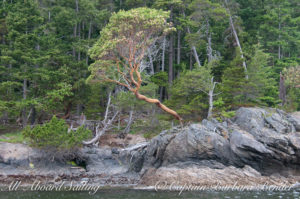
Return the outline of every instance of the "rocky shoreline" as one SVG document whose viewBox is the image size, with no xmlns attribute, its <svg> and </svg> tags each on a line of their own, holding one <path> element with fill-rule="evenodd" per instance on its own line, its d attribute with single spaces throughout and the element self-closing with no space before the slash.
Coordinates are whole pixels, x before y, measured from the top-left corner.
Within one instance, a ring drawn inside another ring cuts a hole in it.
<svg viewBox="0 0 300 199">
<path fill-rule="evenodd" d="M 212 186 L 217 184 L 221 186 L 228 186 L 236 184 L 248 186 L 266 184 L 279 186 L 285 184 L 286 186 L 299 185 L 300 179 L 300 114 L 289 114 L 277 109 L 247 108 L 240 108 L 236 113 L 235 117 L 222 122 L 215 120 L 203 120 L 201 124 L 192 124 L 182 128 L 174 128 L 163 132 L 148 142 L 141 140 L 136 144 L 131 143 L 125 147 L 85 147 L 81 149 L 82 161 L 86 164 L 84 168 L 47 160 L 39 150 L 31 148 L 23 144 L 0 143 L 0 186 L 6 186 L 13 181 L 22 180 L 25 186 L 37 180 L 46 183 L 58 183 L 62 181 L 81 181 L 86 180 L 90 183 L 106 186 L 131 187 L 154 187 L 158 182 L 195 185 L 196 186 Z"/>
</svg>

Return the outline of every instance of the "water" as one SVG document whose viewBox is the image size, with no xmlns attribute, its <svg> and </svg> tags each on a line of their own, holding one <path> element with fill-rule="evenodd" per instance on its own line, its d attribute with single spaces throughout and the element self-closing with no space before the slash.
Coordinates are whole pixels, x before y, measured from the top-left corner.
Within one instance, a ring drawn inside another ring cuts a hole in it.
<svg viewBox="0 0 300 199">
<path fill-rule="evenodd" d="M 16 192 L 0 192 L 0 199 L 232 199 L 230 198 L 237 199 L 249 199 L 253 198 L 264 199 L 300 199 L 300 191 L 293 190 L 288 192 L 254 192 L 256 191 L 248 192 L 199 192 L 183 192 L 180 196 L 178 192 L 160 191 L 159 192 L 153 191 L 131 190 L 123 190 L 108 189 L 104 190 L 100 190 L 94 195 L 90 195 L 86 192 L 32 192 L 28 191 L 24 192 L 20 191 Z"/>
</svg>

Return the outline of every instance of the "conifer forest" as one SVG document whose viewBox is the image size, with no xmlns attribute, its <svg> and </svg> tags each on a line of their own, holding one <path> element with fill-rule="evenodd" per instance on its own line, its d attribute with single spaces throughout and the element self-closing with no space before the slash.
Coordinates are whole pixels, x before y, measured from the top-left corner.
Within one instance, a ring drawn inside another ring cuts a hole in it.
<svg viewBox="0 0 300 199">
<path fill-rule="evenodd" d="M 31 127 L 51 121 L 66 120 L 69 130 L 76 127 L 74 121 L 86 122 L 101 121 L 98 126 L 94 126 L 93 136 L 87 139 L 85 130 L 75 139 L 86 140 L 85 144 L 93 143 L 105 132 L 115 133 L 121 137 L 130 134 L 140 133 L 149 139 L 169 127 L 201 121 L 206 118 L 215 118 L 220 121 L 234 116 L 238 107 L 248 107 L 279 108 L 289 112 L 300 111 L 300 2 L 296 0 L 62 0 L 0 0 L 0 134 L 26 128 L 24 135 L 33 139 L 32 131 L 26 127 Z"/>
</svg>

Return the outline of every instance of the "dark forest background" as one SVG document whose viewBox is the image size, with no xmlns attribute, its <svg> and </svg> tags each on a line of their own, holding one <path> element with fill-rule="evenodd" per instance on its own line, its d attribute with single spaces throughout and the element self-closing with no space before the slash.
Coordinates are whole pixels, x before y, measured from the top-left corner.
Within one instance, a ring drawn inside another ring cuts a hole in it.
<svg viewBox="0 0 300 199">
<path fill-rule="evenodd" d="M 116 120 L 115 130 L 119 131 L 127 128 L 130 121 L 130 133 L 144 132 L 149 137 L 163 129 L 168 128 L 175 122 L 172 117 L 162 112 L 153 105 L 136 100 L 134 95 L 120 87 L 109 83 L 97 82 L 91 83 L 86 81 L 90 74 L 89 65 L 94 62 L 89 56 L 88 51 L 100 36 L 100 32 L 108 22 L 112 13 L 139 7 L 146 7 L 165 10 L 170 12 L 169 20 L 177 30 L 158 41 L 149 49 L 141 67 L 144 81 L 141 91 L 145 95 L 156 98 L 180 114 L 185 122 L 197 122 L 209 116 L 221 120 L 234 116 L 234 111 L 241 106 L 252 106 L 275 107 L 290 111 L 300 111 L 300 5 L 299 0 L 129 0 L 0 0 L 0 110 L 1 128 L 5 129 L 7 125 L 18 125 L 22 127 L 42 123 L 50 119 L 53 115 L 68 120 L 77 120 L 83 115 L 89 120 L 102 120 L 105 116 L 105 110 L 110 98 L 113 110 L 121 112 Z"/>
</svg>

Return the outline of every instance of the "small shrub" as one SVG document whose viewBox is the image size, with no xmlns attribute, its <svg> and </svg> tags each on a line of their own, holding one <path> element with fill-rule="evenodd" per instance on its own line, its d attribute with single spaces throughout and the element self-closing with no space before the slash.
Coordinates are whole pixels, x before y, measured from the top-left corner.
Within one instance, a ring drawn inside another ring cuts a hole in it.
<svg viewBox="0 0 300 199">
<path fill-rule="evenodd" d="M 27 127 L 23 132 L 24 137 L 29 139 L 31 146 L 40 148 L 49 149 L 63 150 L 75 148 L 81 146 L 82 141 L 89 138 L 91 134 L 91 131 L 84 128 L 85 127 L 79 127 L 76 132 L 72 130 L 68 133 L 68 127 L 64 120 L 59 119 L 54 116 L 49 122 L 43 125 L 39 125 L 33 128 Z"/>
<path fill-rule="evenodd" d="M 235 116 L 236 112 L 234 111 L 227 111 L 229 112 L 222 111 L 221 115 L 226 118 L 231 118 Z"/>
</svg>

